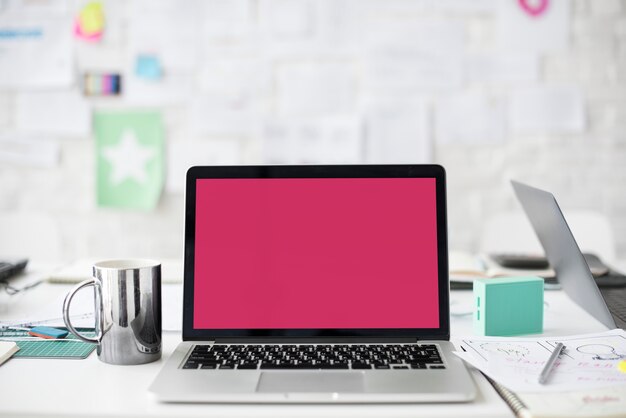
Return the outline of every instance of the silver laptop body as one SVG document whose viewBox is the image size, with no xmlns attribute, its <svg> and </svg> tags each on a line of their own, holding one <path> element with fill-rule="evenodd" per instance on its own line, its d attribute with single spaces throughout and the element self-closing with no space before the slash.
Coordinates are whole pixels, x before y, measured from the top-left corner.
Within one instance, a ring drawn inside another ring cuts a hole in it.
<svg viewBox="0 0 626 418">
<path fill-rule="evenodd" d="M 167 361 L 149 389 L 162 402 L 277 403 L 321 403 L 466 402 L 475 399 L 475 386 L 463 362 L 451 352 L 455 349 L 449 341 L 449 296 L 445 196 L 445 172 L 441 166 L 427 165 L 353 166 L 272 166 L 192 167 L 187 174 L 186 203 L 183 341 Z M 388 275 L 375 273 L 388 268 L 395 273 Z M 364 254 L 353 256 L 354 247 Z"/>
<path fill-rule="evenodd" d="M 570 298 L 609 329 L 617 328 L 616 322 L 621 328 L 626 329 L 626 322 L 611 313 L 580 250 L 553 194 L 515 181 L 511 181 L 515 192 L 539 240 L 563 290 Z M 622 296 L 622 301 L 626 296 L 626 288 L 607 289 L 612 292 L 619 292 Z"/>
</svg>

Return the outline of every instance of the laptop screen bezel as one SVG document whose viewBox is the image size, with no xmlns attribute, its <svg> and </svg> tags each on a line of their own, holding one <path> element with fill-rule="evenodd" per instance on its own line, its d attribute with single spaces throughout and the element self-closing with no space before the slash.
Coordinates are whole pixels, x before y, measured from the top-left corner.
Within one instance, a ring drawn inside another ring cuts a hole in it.
<svg viewBox="0 0 626 418">
<path fill-rule="evenodd" d="M 449 328 L 449 284 L 445 170 L 440 165 L 309 165 L 305 166 L 196 166 L 189 169 L 186 176 L 184 265 L 183 326 L 183 341 L 209 341 L 217 339 L 305 339 L 334 338 L 349 339 L 386 338 L 429 339 L 448 340 L 450 335 Z M 194 282 L 196 215 L 196 183 L 198 179 L 223 179 L 226 178 L 249 178 L 253 179 L 288 178 L 434 178 L 436 183 L 437 244 L 438 266 L 439 328 L 434 328 L 310 329 L 194 329 Z"/>
</svg>

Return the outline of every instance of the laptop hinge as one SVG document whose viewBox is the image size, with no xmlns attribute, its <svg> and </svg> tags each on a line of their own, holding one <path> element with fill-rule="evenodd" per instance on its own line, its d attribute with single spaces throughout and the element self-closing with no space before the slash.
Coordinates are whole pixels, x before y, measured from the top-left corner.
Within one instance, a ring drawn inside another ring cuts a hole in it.
<svg viewBox="0 0 626 418">
<path fill-rule="evenodd" d="M 218 343 L 413 343 L 418 340 L 414 337 L 393 338 L 385 337 L 361 337 L 357 338 L 345 337 L 238 337 L 223 338 L 209 339 Z"/>
</svg>

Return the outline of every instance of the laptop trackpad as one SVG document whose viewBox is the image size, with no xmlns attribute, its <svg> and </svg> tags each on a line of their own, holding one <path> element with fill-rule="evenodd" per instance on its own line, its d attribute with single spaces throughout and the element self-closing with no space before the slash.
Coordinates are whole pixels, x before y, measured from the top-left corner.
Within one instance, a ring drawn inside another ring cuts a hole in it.
<svg viewBox="0 0 626 418">
<path fill-rule="evenodd" d="M 263 372 L 257 387 L 257 392 L 290 393 L 315 392 L 319 393 L 338 392 L 364 392 L 364 377 L 362 372 L 337 372 L 333 371 L 325 372 L 319 372 L 273 371 L 271 372 Z"/>
</svg>

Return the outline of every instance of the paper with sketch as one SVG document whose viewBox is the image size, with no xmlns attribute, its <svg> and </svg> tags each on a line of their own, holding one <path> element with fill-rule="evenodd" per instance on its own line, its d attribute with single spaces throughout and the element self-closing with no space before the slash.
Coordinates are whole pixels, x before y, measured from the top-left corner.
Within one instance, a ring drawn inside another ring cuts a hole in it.
<svg viewBox="0 0 626 418">
<path fill-rule="evenodd" d="M 520 83 L 531 83 L 539 80 L 540 61 L 538 55 L 531 53 L 505 52 L 500 54 L 487 53 L 483 53 L 471 55 L 466 58 L 467 72 L 467 79 L 473 83 L 513 84 Z"/>
<path fill-rule="evenodd" d="M 5 164 L 5 163 L 18 165 L 49 168 L 54 167 L 59 163 L 60 155 L 60 146 L 55 142 L 43 140 L 37 136 L 18 133 L 4 133 L 0 135 L 0 163 Z"/>
<path fill-rule="evenodd" d="M 0 129 L 8 127 L 12 122 L 12 115 L 10 111 L 13 105 L 13 97 L 8 94 L 0 94 Z"/>
<path fill-rule="evenodd" d="M 522 400 L 532 411 L 532 417 L 558 418 L 589 417 L 601 417 L 610 418 L 623 417 L 626 410 L 626 386 L 604 387 L 603 388 L 557 394 L 553 393 L 546 394 L 542 393 L 525 393 L 521 396 Z"/>
<path fill-rule="evenodd" d="M 252 51 L 244 49 L 233 52 L 231 48 L 225 49 L 213 48 L 206 53 L 197 73 L 199 90 L 204 93 L 219 94 L 225 94 L 233 96 L 256 96 L 266 94 L 270 94 L 273 82 L 270 61 Z"/>
<path fill-rule="evenodd" d="M 581 133 L 585 128 L 585 103 L 582 91 L 575 86 L 561 85 L 548 86 L 520 89 L 511 93 L 508 111 L 509 126 L 513 133 L 522 134 L 567 133 Z"/>
<path fill-rule="evenodd" d="M 220 136 L 224 135 L 235 136 L 242 136 L 249 135 L 254 132 L 258 125 L 258 113 L 257 104 L 253 99 L 252 95 L 246 94 L 235 95 L 216 93 L 212 94 L 195 95 L 189 102 L 188 121 L 191 132 L 199 136 L 205 135 L 209 136 L 213 135 Z"/>
<path fill-rule="evenodd" d="M 425 51 L 436 52 L 445 51 L 455 53 L 462 53 L 466 43 L 466 31 L 462 22 L 451 20 L 417 19 L 408 18 L 403 20 L 397 19 L 373 19 L 368 25 L 369 29 L 363 33 L 363 41 L 369 50 L 381 50 Z"/>
<path fill-rule="evenodd" d="M 253 17 L 253 8 L 251 4 L 248 0 L 210 0 L 204 2 L 204 6 L 202 17 L 202 27 L 203 39 L 211 41 L 227 41 L 236 40 L 245 37 L 251 29 L 251 24 Z"/>
<path fill-rule="evenodd" d="M 463 142 L 468 143 L 488 143 L 501 142 L 505 139 L 504 112 L 504 106 L 500 101 L 492 100 L 482 95 L 472 94 L 465 94 L 442 98 L 436 102 L 435 129 L 437 141 L 443 143 Z"/>
<path fill-rule="evenodd" d="M 270 121 L 265 124 L 262 135 L 263 139 L 263 157 L 265 162 L 269 164 L 326 164 L 357 163 L 360 159 L 362 147 L 358 121 L 350 119 L 344 120 L 320 120 L 284 121 L 280 120 Z"/>
<path fill-rule="evenodd" d="M 432 160 L 432 145 L 429 135 L 429 122 L 426 103 L 421 100 L 394 100 L 392 101 L 380 101 L 371 105 L 367 112 L 365 124 L 366 148 L 366 161 L 370 163 L 383 164 L 406 163 L 426 163 Z"/>
<path fill-rule="evenodd" d="M 166 73 L 186 73 L 193 70 L 197 62 L 199 48 L 201 43 L 198 39 L 199 28 L 201 24 L 201 16 L 202 6 L 201 2 L 189 0 L 186 7 L 180 7 L 180 3 L 175 0 L 139 0 L 129 3 L 131 20 L 128 29 L 128 41 L 129 63 L 132 63 L 138 54 L 152 53 L 158 50 L 160 60 Z"/>
<path fill-rule="evenodd" d="M 91 111 L 89 102 L 75 89 L 71 90 L 53 90 L 30 92 L 22 92 L 16 95 L 16 124 L 19 131 L 58 136 L 84 137 L 89 135 L 91 127 Z"/>
<path fill-rule="evenodd" d="M 357 68 L 353 64 L 341 62 L 322 62 L 307 61 L 279 66 L 277 72 L 278 108 L 279 115 L 292 116 L 327 116 L 341 114 L 349 114 L 356 110 L 357 100 Z"/>
<path fill-rule="evenodd" d="M 285 38 L 290 39 L 300 39 L 312 36 L 314 28 L 314 3 L 308 0 L 262 0 L 259 4 L 259 13 L 261 26 L 272 38 L 277 39 Z"/>
<path fill-rule="evenodd" d="M 193 80 L 191 76 L 184 74 L 165 74 L 160 80 L 149 80 L 132 73 L 130 68 L 129 68 L 123 84 L 125 91 L 124 101 L 134 106 L 144 106 L 148 107 L 161 106 L 173 106 L 185 104 L 193 94 Z"/>
<path fill-rule="evenodd" d="M 460 343 L 465 352 L 456 352 L 457 355 L 508 389 L 518 392 L 572 391 L 622 385 L 626 385 L 626 350 L 626 331 L 619 329 L 600 333 L 560 337 L 538 338 L 515 338 L 487 337 L 462 339 Z M 567 347 L 556 363 L 546 384 L 538 384 L 538 378 L 547 360 L 559 341 Z"/>
<path fill-rule="evenodd" d="M 71 21 L 66 1 L 56 0 L 45 0 L 33 2 L 7 0 L 0 2 L 0 88 L 29 88 L 52 87 L 68 87 L 74 80 L 74 76 Z"/>
<path fill-rule="evenodd" d="M 426 92 L 430 93 L 447 92 L 462 88 L 463 82 L 463 63 L 460 55 L 446 51 L 429 51 L 388 49 L 383 51 L 377 51 L 367 54 L 364 62 L 365 78 L 365 87 L 376 95 L 387 96 L 414 97 L 416 93 Z"/>
<path fill-rule="evenodd" d="M 498 1 L 498 5 L 496 38 L 499 44 L 500 49 L 504 51 L 533 52 L 545 52 L 563 50 L 567 47 L 570 21 L 570 0 L 535 1 L 527 0 L 517 1 Z"/>
<path fill-rule="evenodd" d="M 390 18 L 401 16 L 429 15 L 437 13 L 448 13 L 452 14 L 469 13 L 480 13 L 487 14 L 493 12 L 496 5 L 493 0 L 422 0 L 400 1 L 361 0 L 357 2 L 367 16 Z"/>
</svg>

